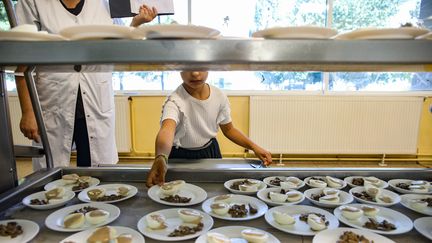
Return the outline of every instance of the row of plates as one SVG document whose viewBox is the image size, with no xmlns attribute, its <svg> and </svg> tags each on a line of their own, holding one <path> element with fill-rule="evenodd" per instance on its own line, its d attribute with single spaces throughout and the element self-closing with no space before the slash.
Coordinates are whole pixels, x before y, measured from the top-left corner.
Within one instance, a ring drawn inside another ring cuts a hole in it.
<svg viewBox="0 0 432 243">
<path fill-rule="evenodd" d="M 336 203 L 320 202 L 312 199 L 312 194 L 322 194 L 322 188 L 311 188 L 302 193 L 300 191 L 301 197 L 299 200 L 291 202 L 274 202 L 267 197 L 270 192 L 279 192 L 281 189 L 277 187 L 266 188 L 266 184 L 262 182 L 259 192 L 246 192 L 252 195 L 256 194 L 259 199 L 271 206 L 285 205 L 294 205 L 302 202 L 306 198 L 314 204 L 321 207 L 335 208 L 342 205 L 351 203 L 355 199 L 362 203 L 370 204 L 387 207 L 397 204 L 401 202 L 403 206 L 420 213 L 432 216 L 432 208 L 428 207 L 421 209 L 410 206 L 410 200 L 415 199 L 422 199 L 431 197 L 427 195 L 413 194 L 406 194 L 401 196 L 391 191 L 381 188 L 382 194 L 392 199 L 392 203 L 379 202 L 375 202 L 364 200 L 355 196 L 354 193 L 362 193 L 366 189 L 363 187 L 354 187 L 349 192 L 340 191 L 340 202 Z M 147 193 L 152 200 L 158 203 L 173 206 L 189 206 L 198 204 L 207 199 L 207 194 L 205 190 L 198 186 L 189 183 L 185 183 L 181 190 L 176 194 L 182 197 L 192 198 L 188 203 L 174 203 L 161 200 L 163 196 L 159 186 L 154 186 L 149 189 Z M 128 194 L 122 198 L 110 201 L 105 201 L 105 203 L 114 203 L 129 199 L 137 194 L 138 189 L 132 185 L 120 184 L 104 184 L 106 185 L 93 186 L 82 191 L 78 195 L 78 199 L 84 202 L 93 202 L 88 196 L 86 191 L 96 188 L 104 189 L 108 195 L 112 194 L 116 194 L 119 187 L 125 187 L 129 188 Z M 55 208 L 64 205 L 75 196 L 74 192 L 66 191 L 63 201 L 51 204 L 41 205 L 33 205 L 30 203 L 32 199 L 37 199 L 41 200 L 45 198 L 45 192 L 38 192 L 28 196 L 23 199 L 23 204 L 29 207 L 40 210 L 45 210 Z M 234 181 L 243 179 L 236 179 L 225 182 L 225 187 L 233 193 L 238 194 L 238 190 L 231 189 L 230 186 Z M 46 188 L 51 188 L 51 185 L 47 184 Z"/>
<path fill-rule="evenodd" d="M 265 219 L 268 224 L 277 229 L 284 232 L 296 235 L 309 236 L 315 236 L 314 242 L 331 242 L 329 238 L 334 237 L 342 232 L 339 227 L 339 221 L 358 230 L 347 228 L 343 230 L 352 231 L 363 235 L 371 240 L 386 239 L 389 241 L 375 241 L 378 242 L 392 242 L 385 237 L 376 234 L 387 235 L 395 235 L 409 232 L 414 226 L 418 232 L 432 240 L 431 228 L 432 230 L 432 217 L 426 217 L 417 219 L 414 223 L 406 216 L 396 211 L 382 207 L 375 218 L 379 221 L 386 220 L 396 225 L 397 229 L 390 232 L 366 229 L 362 225 L 369 219 L 364 216 L 358 220 L 353 221 L 345 219 L 342 215 L 340 208 L 336 208 L 332 214 L 324 210 L 309 206 L 279 206 L 268 210 L 265 214 Z M 174 230 L 177 226 L 183 224 L 177 213 L 178 209 L 165 209 L 151 213 L 158 213 L 164 215 L 166 219 L 167 228 L 162 230 L 153 230 L 149 229 L 144 216 L 137 222 L 137 228 L 144 236 L 161 241 L 180 241 L 199 237 L 196 242 L 206 242 L 206 232 L 210 230 L 213 226 L 213 219 L 205 212 L 199 211 L 203 218 L 203 230 L 191 235 L 175 237 L 168 237 L 167 235 Z M 112 205 L 91 203 L 93 204 L 81 204 L 58 210 L 47 218 L 46 223 L 48 228 L 56 230 L 53 226 L 58 228 L 59 220 L 52 217 L 52 215 L 61 213 L 65 215 L 81 207 L 88 206 L 97 207 L 106 210 L 115 215 L 114 219 L 91 227 L 86 227 L 75 231 L 82 231 L 66 238 L 62 242 L 74 241 L 75 242 L 84 242 L 93 231 L 98 227 L 111 223 L 118 215 L 113 212 L 120 209 Z M 300 215 L 305 213 L 314 213 L 324 215 L 329 224 L 326 230 L 320 232 L 312 231 L 307 223 L 299 220 Z M 9 221 L 14 221 L 21 225 L 25 233 L 16 238 L 14 242 L 25 242 L 30 240 L 37 235 L 39 231 L 39 227 L 36 223 L 26 220 L 8 220 L 6 221 L 0 221 L 0 224 L 5 224 Z M 297 221 L 292 225 L 279 225 L 272 216 L 274 211 L 284 212 L 293 216 Z M 143 236 L 131 228 L 115 226 L 117 234 L 126 233 L 131 234 L 136 242 L 144 242 Z M 216 229 L 211 231 L 224 234 L 230 237 L 238 237 L 241 230 L 233 227 L 234 226 L 224 227 L 224 230 Z M 270 234 L 269 242 L 279 242 L 275 237 Z M 357 207 L 361 207 L 361 204 L 351 204 L 348 206 Z M 334 234 L 328 234 L 330 230 Z M 0 237 L 0 241 L 6 237 Z"/>
<path fill-rule="evenodd" d="M 126 26 L 112 25 L 80 25 L 66 28 L 60 31 L 60 35 L 50 34 L 42 32 L 8 31 L 0 31 L 0 40 L 38 41 L 43 40 L 47 41 L 99 39 L 161 39 L 171 38 L 190 39 L 211 39 L 222 38 L 218 30 L 202 26 L 188 25 L 149 25 L 136 28 Z M 355 39 L 359 40 L 368 39 L 432 39 L 432 33 L 428 29 L 412 27 L 394 28 L 368 28 L 360 29 L 349 32 L 338 34 L 336 30 L 328 28 L 311 26 L 305 26 L 303 27 L 276 27 L 258 31 L 252 34 L 252 37 L 271 39 L 330 39 L 351 40 Z"/>
</svg>

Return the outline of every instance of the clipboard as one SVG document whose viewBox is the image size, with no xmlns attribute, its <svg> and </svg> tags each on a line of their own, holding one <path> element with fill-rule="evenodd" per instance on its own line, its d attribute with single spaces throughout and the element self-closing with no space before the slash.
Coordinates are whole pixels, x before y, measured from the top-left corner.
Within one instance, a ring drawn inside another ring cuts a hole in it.
<svg viewBox="0 0 432 243">
<path fill-rule="evenodd" d="M 151 7 L 155 7 L 158 11 L 158 15 L 173 15 L 174 11 L 173 0 L 109 0 L 109 6 L 110 10 L 111 18 L 115 18 L 132 17 L 138 14 L 139 8 L 143 3 Z"/>
</svg>

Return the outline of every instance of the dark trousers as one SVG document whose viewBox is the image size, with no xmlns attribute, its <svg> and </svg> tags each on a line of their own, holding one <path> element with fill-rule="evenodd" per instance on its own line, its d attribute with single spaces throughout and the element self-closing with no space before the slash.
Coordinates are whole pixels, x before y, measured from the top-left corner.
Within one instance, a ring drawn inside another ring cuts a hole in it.
<svg viewBox="0 0 432 243">
<path fill-rule="evenodd" d="M 76 106 L 74 126 L 73 141 L 71 142 L 75 142 L 76 149 L 77 155 L 77 166 L 82 167 L 91 167 L 91 162 L 90 147 L 87 128 L 83 103 L 80 89 L 79 87 Z"/>
<path fill-rule="evenodd" d="M 180 148 L 173 147 L 169 156 L 169 159 L 196 159 L 217 158 L 222 158 L 222 157 L 219 145 L 216 139 L 217 138 L 213 138 L 201 148 L 193 149 L 187 149 L 179 147 Z"/>
</svg>

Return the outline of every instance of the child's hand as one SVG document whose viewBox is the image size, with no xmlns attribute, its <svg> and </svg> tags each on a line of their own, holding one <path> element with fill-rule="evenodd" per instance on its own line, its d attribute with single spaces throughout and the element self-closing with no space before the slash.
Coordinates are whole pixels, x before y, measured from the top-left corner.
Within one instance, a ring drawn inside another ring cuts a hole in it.
<svg viewBox="0 0 432 243">
<path fill-rule="evenodd" d="M 256 145 L 253 149 L 254 152 L 257 157 L 262 161 L 263 161 L 264 165 L 268 166 L 269 165 L 272 163 L 272 157 L 270 152 Z"/>
<path fill-rule="evenodd" d="M 160 185 L 164 183 L 165 181 L 165 175 L 167 171 L 167 165 L 165 159 L 162 157 L 156 157 L 155 161 L 154 161 L 151 169 L 147 177 L 146 186 L 150 188 L 154 185 Z"/>
</svg>

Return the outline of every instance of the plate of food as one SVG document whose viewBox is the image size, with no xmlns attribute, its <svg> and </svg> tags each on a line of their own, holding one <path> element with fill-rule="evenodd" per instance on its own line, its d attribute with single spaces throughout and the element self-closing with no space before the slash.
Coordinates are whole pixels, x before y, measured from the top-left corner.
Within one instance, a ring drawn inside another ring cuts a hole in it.
<svg viewBox="0 0 432 243">
<path fill-rule="evenodd" d="M 412 27 L 387 28 L 386 28 L 367 28 L 362 28 L 348 32 L 339 34 L 333 38 L 343 40 L 356 40 L 389 39 L 413 39 L 417 37 L 425 34 L 429 32 L 429 30 L 424 28 Z"/>
<path fill-rule="evenodd" d="M 79 192 L 87 188 L 98 185 L 101 181 L 97 178 L 92 177 L 88 176 L 80 176 L 76 174 L 67 174 L 62 176 L 62 179 L 56 180 L 49 183 L 45 185 L 44 189 L 47 191 L 57 187 L 63 187 L 68 190 L 74 191 L 75 192 Z"/>
<path fill-rule="evenodd" d="M 195 243 L 222 242 L 244 243 L 249 242 L 256 242 L 277 243 L 281 243 L 276 237 L 269 233 L 260 229 L 255 228 L 251 227 L 241 226 L 226 226 L 217 228 L 211 230 L 197 238 Z"/>
<path fill-rule="evenodd" d="M 412 221 L 405 215 L 394 210 L 388 208 L 377 206 L 358 204 L 348 204 L 337 208 L 334 210 L 334 214 L 340 221 L 349 226 L 360 229 L 368 230 L 380 234 L 393 235 L 402 234 L 410 231 L 413 227 Z"/>
<path fill-rule="evenodd" d="M 47 191 L 43 191 L 34 193 L 26 197 L 22 200 L 23 204 L 31 208 L 39 210 L 46 210 L 56 208 L 64 205 L 75 197 L 75 192 L 67 190 L 62 187 L 58 187 Z"/>
<path fill-rule="evenodd" d="M 424 236 L 429 239 L 432 240 L 432 217 L 421 217 L 423 218 L 419 218 L 414 221 L 414 226 L 417 231 Z"/>
<path fill-rule="evenodd" d="M 361 242 L 365 242 L 388 243 L 395 243 L 395 242 L 381 235 L 366 230 L 350 228 L 344 227 L 334 229 L 324 230 L 315 235 L 313 239 L 312 243 L 332 243 L 339 242 L 337 243 Z"/>
<path fill-rule="evenodd" d="M 266 188 L 259 191 L 258 190 L 257 196 L 259 199 L 265 202 L 269 205 L 272 206 L 289 205 L 293 205 L 301 203 L 304 199 L 304 195 L 300 192 L 295 190 L 285 190 L 281 188 L 277 187 L 269 187 L 271 188 Z"/>
<path fill-rule="evenodd" d="M 220 31 L 208 27 L 193 25 L 168 24 L 167 24 L 165 25 L 143 25 L 137 28 L 133 31 L 136 36 L 147 39 L 212 39 L 216 38 L 220 35 Z"/>
<path fill-rule="evenodd" d="M 65 40 L 62 36 L 55 34 L 51 34 L 45 31 L 38 31 L 37 26 L 28 24 L 22 24 L 24 25 L 19 25 L 9 30 L 5 31 L 0 31 L 0 41 L 60 41 Z"/>
<path fill-rule="evenodd" d="M 312 188 L 305 191 L 304 194 L 307 199 L 314 204 L 321 207 L 331 208 L 335 208 L 339 206 L 351 203 L 354 199 L 352 195 L 344 191 L 332 188 Z"/>
<path fill-rule="evenodd" d="M 267 177 L 263 179 L 263 182 L 267 184 L 270 187 L 280 187 L 285 190 L 287 190 L 292 189 L 297 190 L 301 188 L 305 185 L 304 181 L 296 177 L 291 177 L 293 176 L 288 177 L 282 176 L 270 176 L 272 177 Z"/>
<path fill-rule="evenodd" d="M 40 228 L 38 224 L 34 222 L 29 220 L 19 219 L 13 219 L 9 220 L 4 220 L 0 221 L 0 231 L 2 232 L 2 236 L 0 236 L 0 242 L 7 243 L 17 243 L 28 242 L 32 240 L 38 233 Z"/>
<path fill-rule="evenodd" d="M 85 189 L 78 194 L 78 199 L 84 202 L 97 202 L 110 203 L 114 203 L 129 199 L 137 194 L 138 190 L 135 186 L 124 184 L 104 184 L 106 185 L 101 185 Z"/>
<path fill-rule="evenodd" d="M 257 193 L 258 191 L 263 189 L 267 187 L 267 185 L 263 182 L 259 180 L 242 178 L 240 179 L 235 179 L 229 180 L 224 183 L 224 187 L 231 192 L 237 194 L 249 195 L 253 195 Z"/>
<path fill-rule="evenodd" d="M 288 27 L 275 27 L 269 28 L 262 30 L 260 30 L 252 34 L 252 37 L 260 37 L 268 39 L 328 39 L 334 36 L 338 33 L 337 30 L 329 28 L 316 26 L 290 26 Z"/>
<path fill-rule="evenodd" d="M 379 188 L 369 185 L 365 187 L 357 187 L 351 188 L 349 192 L 358 202 L 375 205 L 387 207 L 392 206 L 399 203 L 401 199 L 399 195 L 391 191 L 385 189 Z"/>
<path fill-rule="evenodd" d="M 236 221 L 240 221 L 249 220 L 261 217 L 267 211 L 268 207 L 265 203 L 256 198 L 248 196 L 243 195 L 231 194 L 224 194 L 226 195 L 221 195 L 210 198 L 203 202 L 202 207 L 203 211 L 209 214 L 214 217 L 226 220 Z"/>
<path fill-rule="evenodd" d="M 408 208 L 419 213 L 427 215 L 432 216 L 432 197 L 431 195 L 411 194 L 404 194 L 402 195 L 401 196 L 401 204 L 407 208 Z"/>
<path fill-rule="evenodd" d="M 339 222 L 335 216 L 325 210 L 318 208 L 310 206 L 298 205 L 292 205 L 288 206 L 282 206 L 274 207 L 268 210 L 265 215 L 265 219 L 269 224 L 275 228 L 284 232 L 297 235 L 308 236 L 312 236 L 323 230 L 328 229 L 334 229 L 339 226 Z"/>
<path fill-rule="evenodd" d="M 75 25 L 77 26 L 72 26 L 64 28 L 59 31 L 60 35 L 67 39 L 72 40 L 90 40 L 111 39 L 137 39 L 133 32 L 134 28 L 129 26 L 113 25 Z"/>
<path fill-rule="evenodd" d="M 202 188 L 192 184 L 187 183 L 182 180 L 177 180 L 175 181 L 167 182 L 160 186 L 158 185 L 152 186 L 147 192 L 150 198 L 154 201 L 163 204 L 173 206 L 188 206 L 198 204 L 204 201 L 207 197 L 207 193 Z"/>
<path fill-rule="evenodd" d="M 181 241 L 195 238 L 207 232 L 213 225 L 213 219 L 207 214 L 198 210 L 186 208 L 172 208 L 156 211 L 148 214 L 144 216 L 138 221 L 137 228 L 144 236 L 160 241 Z"/>
<path fill-rule="evenodd" d="M 81 231 L 102 226 L 108 224 L 112 222 L 119 217 L 120 213 L 120 209 L 113 205 L 105 203 L 86 203 L 74 205 L 60 209 L 52 213 L 47 217 L 45 221 L 45 225 L 49 228 L 55 231 L 68 232 L 74 232 Z"/>
<path fill-rule="evenodd" d="M 394 190 L 400 193 L 405 194 L 432 194 L 432 187 L 429 181 L 421 180 L 400 179 L 393 179 L 389 181 L 388 182 L 390 187 Z"/>
<path fill-rule="evenodd" d="M 304 179 L 304 181 L 309 187 L 314 188 L 323 188 L 328 187 L 338 189 L 342 189 L 346 187 L 347 183 L 343 180 L 334 177 L 328 176 L 314 176 L 312 177 L 308 177 Z"/>
<path fill-rule="evenodd" d="M 368 184 L 371 184 L 376 187 L 381 188 L 386 188 L 388 187 L 388 183 L 386 182 L 385 181 L 373 176 L 351 176 L 344 178 L 344 180 L 350 187 L 364 186 Z"/>
<path fill-rule="evenodd" d="M 105 242 L 104 240 L 108 239 L 110 243 L 111 242 L 116 242 L 120 243 L 124 242 L 137 243 L 145 243 L 145 239 L 140 233 L 133 229 L 127 227 L 117 226 L 105 226 L 94 229 L 90 229 L 76 233 L 64 239 L 59 243 L 65 243 L 72 242 L 77 243 L 100 242 Z"/>
</svg>

